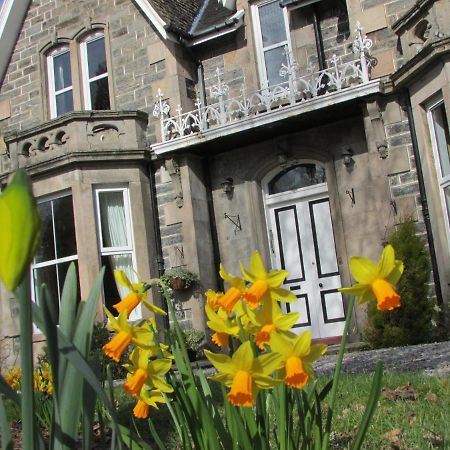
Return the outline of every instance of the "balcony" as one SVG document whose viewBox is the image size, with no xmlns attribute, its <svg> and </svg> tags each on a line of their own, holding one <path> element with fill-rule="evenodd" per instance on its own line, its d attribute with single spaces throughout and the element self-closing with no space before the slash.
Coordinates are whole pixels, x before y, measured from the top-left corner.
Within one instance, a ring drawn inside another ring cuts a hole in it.
<svg viewBox="0 0 450 450">
<path fill-rule="evenodd" d="M 145 148 L 145 134 L 148 118 L 146 113 L 138 111 L 84 111 L 68 113 L 58 118 L 27 130 L 10 134 L 5 137 L 5 142 L 7 146 L 7 156 L 0 170 L 0 175 L 19 168 L 26 168 L 29 173 L 39 173 L 69 164 L 84 162 L 131 159 L 142 159 L 149 152 Z"/>
<path fill-rule="evenodd" d="M 280 84 L 264 88 L 248 94 L 246 87 L 242 86 L 240 96 L 228 98 L 229 88 L 222 80 L 220 69 L 216 70 L 217 83 L 209 88 L 210 95 L 217 102 L 204 106 L 198 97 L 195 104 L 196 109 L 184 113 L 179 105 L 172 116 L 169 103 L 163 99 L 163 93 L 159 91 L 153 113 L 160 120 L 161 142 L 151 146 L 156 154 L 163 154 L 194 146 L 220 138 L 228 138 L 234 134 L 286 120 L 293 117 L 379 92 L 381 88 L 380 80 L 370 80 L 370 56 L 369 51 L 373 42 L 363 34 L 361 26 L 357 24 L 353 49 L 356 59 L 345 63 L 335 55 L 328 62 L 328 68 L 318 71 L 311 66 L 305 76 L 298 76 L 298 65 L 286 50 L 286 62 L 280 69 L 280 75 L 287 80 Z"/>
</svg>

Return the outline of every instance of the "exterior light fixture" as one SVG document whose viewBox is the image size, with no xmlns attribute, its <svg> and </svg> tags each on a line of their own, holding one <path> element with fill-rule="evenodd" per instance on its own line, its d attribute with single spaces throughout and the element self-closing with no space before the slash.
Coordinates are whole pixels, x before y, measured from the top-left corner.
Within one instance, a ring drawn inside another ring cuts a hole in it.
<svg viewBox="0 0 450 450">
<path fill-rule="evenodd" d="M 353 158 L 354 152 L 350 149 L 348 149 L 342 153 L 343 161 L 345 166 L 348 168 L 354 164 L 355 162 Z"/>
<path fill-rule="evenodd" d="M 232 178 L 226 178 L 221 182 L 221 186 L 222 190 L 225 194 L 230 195 L 233 191 L 234 187 L 233 180 Z"/>
</svg>

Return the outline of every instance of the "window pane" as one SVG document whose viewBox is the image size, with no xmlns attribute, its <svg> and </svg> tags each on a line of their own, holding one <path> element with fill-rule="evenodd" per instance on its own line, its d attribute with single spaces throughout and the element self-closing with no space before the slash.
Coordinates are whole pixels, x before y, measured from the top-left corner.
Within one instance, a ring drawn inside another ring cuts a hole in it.
<svg viewBox="0 0 450 450">
<path fill-rule="evenodd" d="M 71 75 L 70 56 L 70 52 L 68 51 L 61 54 L 57 55 L 53 57 L 54 74 L 55 86 L 55 91 L 57 91 L 72 85 Z"/>
<path fill-rule="evenodd" d="M 55 306 L 57 311 L 59 311 L 59 302 L 57 280 L 56 269 L 56 265 L 51 265 L 45 267 L 37 268 L 33 270 L 34 283 L 35 295 L 36 302 L 39 304 L 41 300 L 39 297 L 41 284 L 45 284 L 47 286 L 48 292 Z"/>
<path fill-rule="evenodd" d="M 102 256 L 102 264 L 105 268 L 104 284 L 104 291 L 105 305 L 110 312 L 116 317 L 119 313 L 112 306 L 117 303 L 128 293 L 129 290 L 117 284 L 114 277 L 114 270 L 123 270 L 132 281 L 135 276 L 132 267 L 132 259 L 131 254 L 122 254 L 120 255 L 116 255 Z"/>
<path fill-rule="evenodd" d="M 264 54 L 267 76 L 267 78 L 269 85 L 273 85 L 281 83 L 288 80 L 286 77 L 281 77 L 279 73 L 282 65 L 282 63 L 286 63 L 285 47 L 281 46 L 270 50 L 265 52 Z"/>
<path fill-rule="evenodd" d="M 67 112 L 73 111 L 73 99 L 72 90 L 70 90 L 63 93 L 56 95 L 56 115 L 58 116 L 63 114 Z"/>
<path fill-rule="evenodd" d="M 124 206 L 124 199 L 122 191 L 112 191 L 110 192 L 100 192 L 99 195 L 100 210 L 102 239 L 103 247 L 121 247 L 128 246 L 128 240 L 127 229 Z"/>
<path fill-rule="evenodd" d="M 47 261 L 55 259 L 54 244 L 52 214 L 51 203 L 52 202 L 49 201 L 38 204 L 38 207 L 42 223 L 42 227 L 41 242 L 39 247 L 36 253 L 35 260 L 36 263 Z"/>
<path fill-rule="evenodd" d="M 286 41 L 286 35 L 285 24 L 283 14 L 283 10 L 280 6 L 278 1 L 259 7 L 259 13 L 263 47 L 275 44 L 282 41 Z"/>
<path fill-rule="evenodd" d="M 278 174 L 269 182 L 268 187 L 269 193 L 270 195 L 291 190 L 293 190 L 309 186 L 326 182 L 326 176 L 324 167 L 317 164 L 300 164 L 302 165 L 287 169 Z"/>
<path fill-rule="evenodd" d="M 57 258 L 61 258 L 78 254 L 77 253 L 74 218 L 73 211 L 72 196 L 65 196 L 53 200 L 55 230 L 56 242 L 56 250 Z"/>
<path fill-rule="evenodd" d="M 89 78 L 91 78 L 104 73 L 107 72 L 106 58 L 105 51 L 104 38 L 101 38 L 88 42 L 86 46 L 87 50 L 88 66 Z"/>
<path fill-rule="evenodd" d="M 434 125 L 439 156 L 442 176 L 450 175 L 450 142 L 448 124 L 446 116 L 444 104 L 442 103 L 432 111 L 433 121 Z"/>
<path fill-rule="evenodd" d="M 108 83 L 108 79 L 109 78 L 105 77 L 89 83 L 90 84 L 91 106 L 91 110 L 109 110 L 110 108 L 109 94 Z"/>
</svg>

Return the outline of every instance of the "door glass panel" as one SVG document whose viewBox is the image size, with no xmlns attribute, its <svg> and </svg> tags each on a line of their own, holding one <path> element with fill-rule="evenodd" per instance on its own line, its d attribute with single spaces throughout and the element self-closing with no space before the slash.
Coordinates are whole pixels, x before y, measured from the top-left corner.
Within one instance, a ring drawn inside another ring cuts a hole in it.
<svg viewBox="0 0 450 450">
<path fill-rule="evenodd" d="M 286 40 L 286 32 L 283 14 L 283 10 L 280 6 L 278 0 L 269 4 L 258 7 L 262 37 L 263 47 L 266 47 Z"/>
<path fill-rule="evenodd" d="M 450 175 L 450 144 L 449 131 L 448 124 L 445 111 L 445 107 L 443 103 L 438 106 L 432 110 L 433 123 L 435 132 L 437 145 L 439 156 L 441 169 L 441 173 L 443 177 Z"/>
<path fill-rule="evenodd" d="M 57 55 L 53 57 L 54 74 L 55 86 L 55 90 L 58 91 L 64 88 L 68 87 L 72 85 L 71 75 L 70 56 L 70 52 L 68 51 L 61 54 Z"/>
<path fill-rule="evenodd" d="M 443 193 L 444 191 L 445 203 L 446 201 L 447 214 L 450 221 L 450 185 L 449 185 L 445 187 L 444 186 Z"/>
<path fill-rule="evenodd" d="M 325 168 L 318 164 L 302 164 L 297 166 L 288 168 L 276 175 L 268 184 L 268 190 L 270 195 L 306 187 L 326 182 Z"/>
<path fill-rule="evenodd" d="M 265 63 L 266 69 L 267 79 L 270 86 L 272 86 L 288 80 L 284 77 L 281 77 L 280 72 L 283 63 L 287 62 L 285 51 L 285 46 L 281 46 L 269 50 L 264 52 Z"/>
</svg>

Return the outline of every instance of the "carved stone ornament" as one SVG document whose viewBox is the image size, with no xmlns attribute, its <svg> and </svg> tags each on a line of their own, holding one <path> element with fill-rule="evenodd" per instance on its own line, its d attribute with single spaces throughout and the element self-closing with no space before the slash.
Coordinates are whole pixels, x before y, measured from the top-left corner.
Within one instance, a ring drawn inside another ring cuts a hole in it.
<svg viewBox="0 0 450 450">
<path fill-rule="evenodd" d="M 381 159 L 386 159 L 388 156 L 388 146 L 384 124 L 382 116 L 379 105 L 377 101 L 371 101 L 366 103 L 367 109 L 370 119 L 372 127 L 375 137 L 375 142 L 377 150 Z"/>
<path fill-rule="evenodd" d="M 171 178 L 173 185 L 175 193 L 175 202 L 178 208 L 181 208 L 183 205 L 183 196 L 182 185 L 181 180 L 180 169 L 176 161 L 172 158 L 165 161 L 165 166 Z"/>
</svg>

